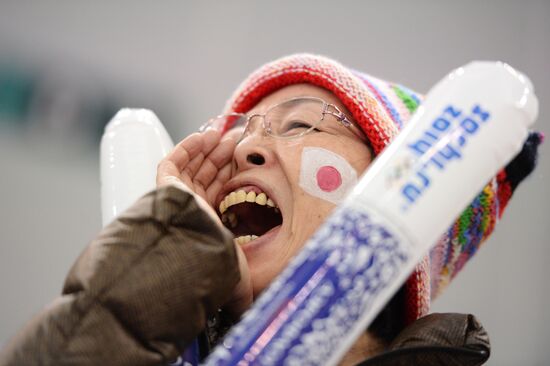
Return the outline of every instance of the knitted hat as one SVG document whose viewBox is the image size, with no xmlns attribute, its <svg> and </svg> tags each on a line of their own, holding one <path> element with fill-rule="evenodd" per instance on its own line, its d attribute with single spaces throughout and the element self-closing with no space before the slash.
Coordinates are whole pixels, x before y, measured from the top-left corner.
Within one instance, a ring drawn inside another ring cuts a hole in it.
<svg viewBox="0 0 550 366">
<path fill-rule="evenodd" d="M 384 81 L 363 73 L 345 67 L 336 61 L 320 56 L 308 54 L 296 54 L 273 61 L 261 67 L 244 80 L 227 103 L 225 112 L 246 113 L 266 96 L 288 85 L 306 83 L 321 87 L 333 93 L 348 109 L 359 126 L 363 129 L 371 144 L 375 154 L 379 154 L 392 140 L 398 132 L 408 121 L 422 100 L 422 96 L 401 85 Z M 431 301 L 444 289 L 472 256 L 493 230 L 515 188 L 534 168 L 537 147 L 542 140 L 541 134 L 532 133 L 525 144 L 522 152 L 504 169 L 485 186 L 481 192 L 444 234 L 433 249 L 417 266 L 405 284 L 406 310 L 405 316 L 407 324 L 428 313 Z"/>
</svg>

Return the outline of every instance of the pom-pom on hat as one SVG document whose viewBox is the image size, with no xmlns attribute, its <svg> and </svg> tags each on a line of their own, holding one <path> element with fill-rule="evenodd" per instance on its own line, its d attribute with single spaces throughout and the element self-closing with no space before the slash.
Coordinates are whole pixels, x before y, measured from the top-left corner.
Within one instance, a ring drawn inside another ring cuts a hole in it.
<svg viewBox="0 0 550 366">
<path fill-rule="evenodd" d="M 246 113 L 266 96 L 286 86 L 294 84 L 307 83 L 329 90 L 342 102 L 365 133 L 376 155 L 380 153 L 392 140 L 408 121 L 422 100 L 422 96 L 399 84 L 384 81 L 364 73 L 350 69 L 333 60 L 322 56 L 307 54 L 297 54 L 282 58 L 266 64 L 255 71 L 244 80 L 227 103 L 225 112 Z M 405 284 L 405 320 L 409 323 L 429 312 L 430 302 L 446 287 L 492 232 L 515 188 L 534 168 L 536 161 L 536 150 L 543 137 L 537 133 L 531 133 L 521 153 L 492 179 L 445 233 L 431 251 L 416 267 Z"/>
</svg>

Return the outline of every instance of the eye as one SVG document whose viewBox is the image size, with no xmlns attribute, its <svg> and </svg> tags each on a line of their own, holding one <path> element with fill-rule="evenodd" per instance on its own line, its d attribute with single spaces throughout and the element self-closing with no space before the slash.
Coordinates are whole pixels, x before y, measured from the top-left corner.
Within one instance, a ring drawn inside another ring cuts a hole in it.
<svg viewBox="0 0 550 366">
<path fill-rule="evenodd" d="M 320 130 L 316 128 L 311 129 L 313 126 L 309 123 L 303 121 L 297 120 L 293 120 L 285 123 L 282 127 L 280 133 L 284 135 L 291 135 L 298 134 L 306 130 L 308 130 L 312 129 L 312 131 L 320 132 Z"/>
<path fill-rule="evenodd" d="M 299 121 L 291 121 L 285 125 L 285 130 L 287 131 L 295 129 L 308 129 L 312 127 L 311 125 L 305 122 Z"/>
</svg>

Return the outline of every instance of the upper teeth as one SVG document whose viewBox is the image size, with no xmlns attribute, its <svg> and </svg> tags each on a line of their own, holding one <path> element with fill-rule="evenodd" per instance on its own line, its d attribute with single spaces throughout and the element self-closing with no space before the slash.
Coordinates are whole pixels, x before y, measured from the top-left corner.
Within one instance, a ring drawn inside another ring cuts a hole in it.
<svg viewBox="0 0 550 366">
<path fill-rule="evenodd" d="M 258 194 L 253 191 L 248 192 L 248 193 L 243 190 L 238 190 L 230 193 L 222 200 L 219 206 L 219 210 L 222 215 L 229 207 L 237 204 L 245 202 L 256 203 L 260 205 L 267 205 L 271 207 L 277 207 L 274 202 L 266 194 L 262 192 Z"/>
</svg>

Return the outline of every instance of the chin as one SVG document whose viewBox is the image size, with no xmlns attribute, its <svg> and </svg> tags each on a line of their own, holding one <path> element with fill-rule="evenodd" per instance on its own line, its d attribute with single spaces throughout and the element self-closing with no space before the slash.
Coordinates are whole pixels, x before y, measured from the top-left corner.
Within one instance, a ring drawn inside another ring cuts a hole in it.
<svg viewBox="0 0 550 366">
<path fill-rule="evenodd" d="M 291 251 L 289 247 L 290 241 L 284 239 L 283 230 L 279 227 L 268 235 L 262 236 L 241 246 L 246 257 L 250 269 L 250 273 L 252 280 L 254 298 L 257 298 L 284 269 L 290 260 L 289 255 Z"/>
</svg>

